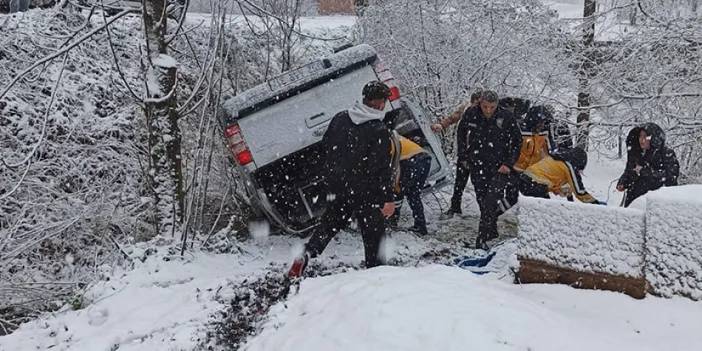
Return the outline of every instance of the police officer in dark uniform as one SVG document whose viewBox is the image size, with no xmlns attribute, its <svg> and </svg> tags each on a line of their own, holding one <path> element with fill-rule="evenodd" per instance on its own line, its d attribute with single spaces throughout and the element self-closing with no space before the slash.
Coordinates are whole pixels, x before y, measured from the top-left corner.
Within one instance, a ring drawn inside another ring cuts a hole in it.
<svg viewBox="0 0 702 351">
<path fill-rule="evenodd" d="M 463 120 L 469 132 L 468 145 L 468 151 L 470 163 L 470 177 L 474 187 L 481 214 L 480 216 L 479 233 L 476 243 L 476 248 L 487 249 L 486 241 L 498 238 L 497 223 L 498 216 L 509 208 L 510 204 L 516 203 L 518 195 L 518 181 L 516 173 L 513 168 L 519 157 L 522 139 L 520 130 L 512 113 L 498 106 L 498 95 L 493 91 L 488 90 L 481 94 L 479 105 L 470 108 L 464 113 Z"/>
</svg>

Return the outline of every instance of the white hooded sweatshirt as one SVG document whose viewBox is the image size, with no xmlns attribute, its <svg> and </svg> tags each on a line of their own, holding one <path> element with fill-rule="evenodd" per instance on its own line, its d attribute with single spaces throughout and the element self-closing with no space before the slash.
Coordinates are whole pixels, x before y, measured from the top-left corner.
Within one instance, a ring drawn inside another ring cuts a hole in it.
<svg viewBox="0 0 702 351">
<path fill-rule="evenodd" d="M 385 112 L 378 110 L 366 105 L 361 102 L 357 101 L 352 108 L 348 110 L 348 113 L 350 118 L 354 124 L 359 125 L 366 122 L 374 120 L 383 120 L 385 116 Z"/>
</svg>

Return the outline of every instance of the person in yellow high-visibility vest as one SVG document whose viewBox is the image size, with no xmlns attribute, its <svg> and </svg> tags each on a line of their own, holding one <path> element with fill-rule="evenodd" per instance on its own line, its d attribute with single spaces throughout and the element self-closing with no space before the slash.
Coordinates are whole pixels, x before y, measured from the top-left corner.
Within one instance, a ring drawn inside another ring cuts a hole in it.
<svg viewBox="0 0 702 351">
<path fill-rule="evenodd" d="M 431 156 L 421 146 L 409 139 L 399 135 L 400 153 L 399 167 L 400 171 L 395 191 L 397 195 L 395 212 L 390 219 L 391 225 L 395 225 L 399 216 L 402 200 L 406 197 L 413 214 L 414 225 L 408 229 L 422 235 L 427 235 L 427 229 L 421 194 L 427 179 L 431 165 Z"/>
<path fill-rule="evenodd" d="M 550 113 L 546 110 L 544 106 L 534 106 L 529 109 L 520 126 L 522 141 L 519 158 L 514 167 L 515 171 L 522 172 L 530 166 L 535 164 L 544 158 L 549 155 L 551 146 L 550 143 L 549 132 L 546 128 L 546 123 L 549 118 Z"/>
<path fill-rule="evenodd" d="M 581 202 L 595 204 L 606 205 L 606 203 L 598 200 L 586 191 L 581 178 L 581 173 L 584 169 L 587 163 L 587 154 L 582 148 L 576 147 L 572 149 L 567 149 L 546 157 L 540 161 L 526 169 L 521 176 L 519 189 L 522 194 L 527 196 L 547 198 L 549 193 L 566 197 L 573 195 Z"/>
</svg>

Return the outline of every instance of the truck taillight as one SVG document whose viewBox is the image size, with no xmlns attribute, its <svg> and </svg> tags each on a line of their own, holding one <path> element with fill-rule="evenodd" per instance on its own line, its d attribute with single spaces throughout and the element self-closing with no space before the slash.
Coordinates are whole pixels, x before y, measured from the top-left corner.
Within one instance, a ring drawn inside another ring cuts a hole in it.
<svg viewBox="0 0 702 351">
<path fill-rule="evenodd" d="M 389 101 L 394 101 L 399 99 L 400 97 L 400 91 L 398 87 L 396 86 L 391 86 L 390 89 L 390 94 Z"/>
<path fill-rule="evenodd" d="M 241 134 L 241 128 L 236 124 L 228 126 L 225 130 L 225 137 L 227 140 L 228 146 L 232 154 L 238 163 L 243 166 L 248 164 L 253 161 L 252 155 Z"/>
<path fill-rule="evenodd" d="M 390 87 L 390 94 L 389 101 L 396 101 L 401 97 L 399 88 L 395 84 L 395 80 L 390 70 L 386 68 L 384 64 L 378 59 L 373 63 L 373 67 L 379 79 Z"/>
<path fill-rule="evenodd" d="M 245 165 L 251 163 L 253 160 L 251 152 L 248 149 L 241 152 L 236 155 L 237 161 L 240 165 Z"/>
</svg>

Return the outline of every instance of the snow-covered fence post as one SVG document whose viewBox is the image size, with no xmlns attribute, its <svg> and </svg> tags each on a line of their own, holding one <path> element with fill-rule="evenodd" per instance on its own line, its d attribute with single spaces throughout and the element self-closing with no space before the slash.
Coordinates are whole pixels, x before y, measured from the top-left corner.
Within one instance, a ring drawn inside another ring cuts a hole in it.
<svg viewBox="0 0 702 351">
<path fill-rule="evenodd" d="M 667 187 L 646 195 L 646 258 L 645 273 L 653 293 L 667 297 L 671 297 L 675 295 L 688 297 L 694 300 L 702 300 L 702 242 L 701 238 L 702 228 L 702 197 L 702 185 L 688 185 L 677 187 Z"/>
<path fill-rule="evenodd" d="M 166 39 L 168 17 L 165 0 L 146 0 L 143 4 L 143 20 L 145 39 L 142 61 L 144 74 L 146 97 L 144 102 L 148 129 L 149 151 L 150 161 L 149 174 L 154 201 L 157 231 L 160 234 L 173 234 L 182 217 L 184 193 L 183 188 L 183 176 L 181 160 L 181 134 L 178 124 L 179 114 L 177 108 L 177 62 L 169 55 Z"/>
<path fill-rule="evenodd" d="M 519 235 L 520 249 L 518 253 L 520 264 L 518 276 L 521 283 L 561 283 L 580 288 L 609 290 L 622 292 L 637 298 L 644 298 L 646 291 L 646 282 L 644 278 L 644 214 L 641 210 L 610 207 L 543 199 L 525 197 L 520 199 L 519 212 Z"/>
</svg>

